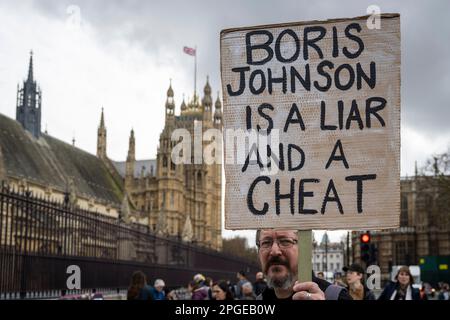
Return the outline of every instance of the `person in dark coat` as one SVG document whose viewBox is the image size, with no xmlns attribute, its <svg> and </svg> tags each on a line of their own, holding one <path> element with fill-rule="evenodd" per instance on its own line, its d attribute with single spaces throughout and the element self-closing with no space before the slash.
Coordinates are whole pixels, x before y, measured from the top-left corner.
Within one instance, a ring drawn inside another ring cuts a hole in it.
<svg viewBox="0 0 450 320">
<path fill-rule="evenodd" d="M 414 280 L 408 266 L 402 266 L 398 271 L 394 281 L 391 281 L 385 288 L 378 299 L 379 300 L 421 300 L 420 294 L 419 290 L 413 287 Z"/>
<path fill-rule="evenodd" d="M 348 267 L 344 267 L 343 270 L 346 274 L 346 281 L 348 285 L 348 290 L 350 295 L 352 296 L 353 300 L 375 300 L 375 297 L 373 293 L 365 284 L 364 278 L 365 272 L 363 268 L 358 264 L 353 264 Z"/>
<path fill-rule="evenodd" d="M 266 288 L 267 286 L 267 284 L 264 278 L 264 276 L 262 272 L 257 272 L 256 275 L 256 280 L 253 285 L 256 296 L 260 295 Z"/>
<path fill-rule="evenodd" d="M 133 273 L 130 285 L 128 289 L 127 296 L 127 300 L 153 300 L 151 289 L 151 288 L 147 283 L 146 277 L 144 273 L 141 271 L 137 271 Z"/>
</svg>

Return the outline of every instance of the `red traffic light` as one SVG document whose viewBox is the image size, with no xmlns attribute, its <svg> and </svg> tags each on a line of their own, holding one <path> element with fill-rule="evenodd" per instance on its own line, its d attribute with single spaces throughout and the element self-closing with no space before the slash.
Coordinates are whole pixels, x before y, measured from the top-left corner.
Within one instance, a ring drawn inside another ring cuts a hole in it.
<svg viewBox="0 0 450 320">
<path fill-rule="evenodd" d="M 360 241 L 363 243 L 369 243 L 370 241 L 370 234 L 366 233 L 362 234 L 360 237 Z"/>
</svg>

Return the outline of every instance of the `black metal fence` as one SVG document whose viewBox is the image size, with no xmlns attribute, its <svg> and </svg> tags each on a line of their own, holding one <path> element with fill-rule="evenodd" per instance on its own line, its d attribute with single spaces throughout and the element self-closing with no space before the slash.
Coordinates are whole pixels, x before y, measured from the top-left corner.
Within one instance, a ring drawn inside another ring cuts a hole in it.
<svg viewBox="0 0 450 320">
<path fill-rule="evenodd" d="M 46 198 L 35 196 L 28 190 L 16 191 L 3 184 L 0 191 L 0 298 L 35 297 L 37 293 L 46 292 L 47 296 L 67 289 L 66 281 L 69 276 L 66 269 L 73 264 L 81 269 L 81 288 L 127 288 L 133 271 L 142 270 L 151 280 L 162 278 L 169 287 L 185 286 L 195 273 L 202 273 L 216 279 L 222 278 L 234 280 L 235 272 L 243 269 L 253 273 L 257 271 L 258 266 L 246 260 L 194 245 L 183 242 L 176 238 L 158 237 L 145 226 L 133 223 L 126 223 L 120 220 L 97 213 L 70 206 L 67 195 L 65 201 L 59 202 Z"/>
</svg>

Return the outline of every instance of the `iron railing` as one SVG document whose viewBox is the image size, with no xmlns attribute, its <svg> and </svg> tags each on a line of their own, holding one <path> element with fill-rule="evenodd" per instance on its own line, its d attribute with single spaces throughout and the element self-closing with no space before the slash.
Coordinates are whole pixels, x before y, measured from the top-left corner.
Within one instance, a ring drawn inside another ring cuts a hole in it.
<svg viewBox="0 0 450 320">
<path fill-rule="evenodd" d="M 83 290 L 94 288 L 113 288 L 122 289 L 127 287 L 132 273 L 138 269 L 146 273 L 149 279 L 162 278 L 169 287 L 185 286 L 195 273 L 201 272 L 215 279 L 234 279 L 236 271 L 243 270 L 253 273 L 257 271 L 258 266 L 247 260 L 195 245 L 183 242 L 178 238 L 157 236 L 148 227 L 135 223 L 126 223 L 121 220 L 69 205 L 68 195 L 63 203 L 35 195 L 28 190 L 17 191 L 3 183 L 0 192 L 0 298 L 22 298 L 40 296 L 51 296 L 67 289 L 66 282 L 68 275 L 66 271 L 68 266 L 77 265 L 81 271 L 81 286 Z"/>
</svg>

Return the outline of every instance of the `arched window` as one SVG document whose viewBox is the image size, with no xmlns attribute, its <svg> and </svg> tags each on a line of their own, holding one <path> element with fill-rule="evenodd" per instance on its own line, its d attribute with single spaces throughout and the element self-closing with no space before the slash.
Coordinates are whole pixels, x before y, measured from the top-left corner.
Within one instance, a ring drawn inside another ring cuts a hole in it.
<svg viewBox="0 0 450 320">
<path fill-rule="evenodd" d="M 408 200 L 407 196 L 403 195 L 402 194 L 401 201 L 401 210 L 400 221 L 400 225 L 401 227 L 405 227 L 408 226 Z"/>
<path fill-rule="evenodd" d="M 163 167 L 165 167 L 166 168 L 168 164 L 168 161 L 167 156 L 163 156 Z"/>
</svg>

